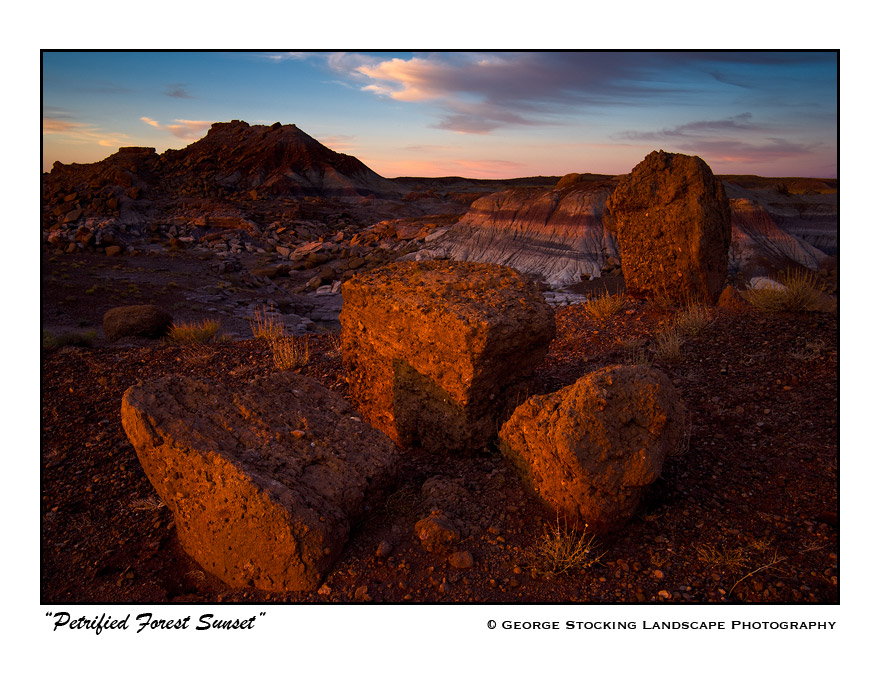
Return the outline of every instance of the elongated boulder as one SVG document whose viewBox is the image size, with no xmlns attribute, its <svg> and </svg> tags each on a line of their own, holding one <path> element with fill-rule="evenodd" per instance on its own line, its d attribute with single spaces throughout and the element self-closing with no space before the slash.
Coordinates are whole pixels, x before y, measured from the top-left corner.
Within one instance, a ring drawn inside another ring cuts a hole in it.
<svg viewBox="0 0 880 676">
<path fill-rule="evenodd" d="M 353 523 L 382 498 L 396 471 L 396 448 L 389 439 L 360 420 L 344 399 L 305 376 L 280 372 L 234 388 L 184 377 L 170 376 L 130 387 L 123 395 L 122 424 L 152 485 L 173 514 L 182 546 L 203 568 L 230 585 L 274 591 L 314 590 L 343 547 Z"/>
<path fill-rule="evenodd" d="M 524 387 L 544 358 L 555 332 L 554 315 L 536 286 L 514 270 L 490 264 L 434 261 L 395 263 L 355 277 L 342 285 L 342 347 L 351 395 L 361 413 L 373 425 L 403 446 L 418 444 L 433 452 L 455 452 L 481 449 L 493 439 L 502 421 L 509 397 Z"/>
<path fill-rule="evenodd" d="M 516 466 L 524 480 L 548 506 L 557 510 L 570 523 L 582 523 L 595 532 L 611 531 L 632 516 L 644 491 L 659 476 L 666 457 L 679 446 L 684 429 L 684 409 L 677 392 L 667 377 L 658 370 L 640 366 L 614 366 L 601 369 L 585 376 L 572 385 L 548 395 L 534 396 L 518 407 L 499 433 L 502 452 Z"/>
<path fill-rule="evenodd" d="M 113 341 L 123 337 L 138 337 L 157 338 L 163 336 L 168 330 L 172 324 L 173 320 L 170 314 L 154 305 L 133 305 L 113 308 L 107 311 L 103 318 L 102 327 L 107 339 Z"/>
<path fill-rule="evenodd" d="M 608 202 L 612 228 L 616 229 L 623 274 L 628 292 L 637 295 L 666 298 L 679 303 L 694 301 L 714 303 L 723 289 L 728 267 L 728 251 L 731 240 L 731 213 L 724 187 L 700 157 L 654 151 L 620 181 Z"/>
</svg>

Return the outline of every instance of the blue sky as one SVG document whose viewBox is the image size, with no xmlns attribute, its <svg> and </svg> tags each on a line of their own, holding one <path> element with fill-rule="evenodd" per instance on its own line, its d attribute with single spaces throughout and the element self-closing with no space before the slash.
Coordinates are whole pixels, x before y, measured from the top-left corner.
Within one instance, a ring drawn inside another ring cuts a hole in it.
<svg viewBox="0 0 880 676">
<path fill-rule="evenodd" d="M 253 124 L 292 123 L 335 150 L 354 155 L 382 175 L 509 177 L 576 172 L 625 173 L 654 149 L 701 155 L 717 173 L 746 173 L 772 176 L 837 177 L 837 54 L 832 52 L 352 52 L 44 52 L 42 61 L 43 169 L 55 162 L 93 162 L 127 145 L 143 145 L 162 150 L 182 147 L 203 136 L 212 122 L 241 119 Z"/>
</svg>

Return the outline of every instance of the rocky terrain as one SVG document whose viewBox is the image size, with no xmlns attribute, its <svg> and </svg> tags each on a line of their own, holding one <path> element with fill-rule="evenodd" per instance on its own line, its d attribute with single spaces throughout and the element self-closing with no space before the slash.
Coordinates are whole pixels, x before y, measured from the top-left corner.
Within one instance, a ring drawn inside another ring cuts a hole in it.
<svg viewBox="0 0 880 676">
<path fill-rule="evenodd" d="M 124 149 L 96 165 L 58 165 L 45 177 L 41 255 L 42 387 L 42 601 L 47 602 L 257 601 L 837 601 L 837 427 L 836 182 L 724 176 L 719 211 L 729 234 L 711 234 L 727 284 L 718 306 L 678 307 L 655 284 L 600 314 L 582 293 L 637 285 L 632 262 L 643 255 L 617 241 L 623 177 L 577 175 L 498 182 L 463 179 L 382 179 L 352 157 L 333 153 L 291 125 L 253 126 L 233 120 L 182 151 Z M 825 300 L 809 312 L 759 311 L 739 294 L 755 276 L 787 268 L 815 270 Z M 162 336 L 169 328 L 211 321 L 208 342 Z M 677 233 L 670 250 L 693 250 L 700 233 Z M 279 343 L 299 350 L 295 364 L 278 362 Z M 678 171 L 675 200 L 697 188 Z M 561 561 L 560 542 L 579 551 L 575 561 Z M 482 263 L 424 262 L 437 257 Z M 605 415 L 577 417 L 598 407 Z M 559 442 L 542 448 L 548 433 Z"/>
</svg>

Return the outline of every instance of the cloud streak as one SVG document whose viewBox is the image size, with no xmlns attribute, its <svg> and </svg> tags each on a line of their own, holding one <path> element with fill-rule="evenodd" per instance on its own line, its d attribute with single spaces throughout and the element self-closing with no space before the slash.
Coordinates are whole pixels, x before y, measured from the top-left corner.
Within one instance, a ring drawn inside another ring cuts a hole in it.
<svg viewBox="0 0 880 676">
<path fill-rule="evenodd" d="M 42 117 L 42 130 L 44 135 L 57 135 L 69 143 L 82 144 L 96 144 L 102 147 L 117 147 L 123 144 L 130 137 L 123 133 L 102 131 L 97 125 L 75 121 L 70 115 L 60 111 L 56 111 L 53 115 Z"/>
<path fill-rule="evenodd" d="M 706 133 L 718 134 L 719 133 L 754 132 L 766 131 L 766 128 L 753 122 L 753 115 L 749 111 L 732 117 L 718 120 L 710 120 L 694 121 L 658 131 L 624 131 L 615 135 L 616 138 L 640 141 L 661 141 L 667 139 L 678 139 L 687 138 Z"/>
<path fill-rule="evenodd" d="M 328 56 L 328 65 L 334 70 L 347 73 L 361 83 L 361 90 L 392 100 L 413 103 L 434 103 L 442 111 L 433 127 L 464 133 L 485 134 L 503 127 L 558 124 L 577 108 L 635 103 L 646 95 L 669 96 L 681 91 L 679 87 L 648 76 L 644 55 L 627 53 L 494 53 L 490 54 L 444 54 L 382 60 L 362 54 L 336 54 Z M 663 66 L 658 62 L 651 62 L 651 70 Z"/>
<path fill-rule="evenodd" d="M 431 127 L 468 134 L 487 134 L 501 128 L 561 124 L 567 123 L 573 116 L 589 112 L 606 113 L 609 106 L 659 106 L 672 103 L 688 107 L 705 104 L 708 91 L 746 96 L 770 79 L 784 87 L 787 81 L 780 73 L 783 67 L 806 67 L 819 62 L 827 65 L 830 56 L 815 53 L 707 52 L 507 52 L 483 54 L 469 53 L 422 54 L 406 58 L 383 58 L 367 54 L 337 53 L 326 56 L 327 67 L 359 85 L 361 90 L 382 98 L 403 103 L 432 105 L 438 117 Z M 783 105 L 788 101 L 782 92 L 771 88 L 770 104 Z M 744 126 L 751 123 L 749 119 L 732 118 L 723 124 Z M 674 135 L 699 129 L 665 130 Z"/>
<path fill-rule="evenodd" d="M 165 92 L 165 95 L 172 98 L 187 99 L 194 99 L 195 97 L 188 92 L 184 83 L 175 83 L 167 85 Z"/>
<path fill-rule="evenodd" d="M 155 128 L 166 131 L 178 138 L 188 141 L 192 141 L 197 140 L 205 134 L 213 122 L 209 121 L 176 119 L 173 124 L 164 124 L 145 116 L 140 118 L 141 121 Z"/>
</svg>

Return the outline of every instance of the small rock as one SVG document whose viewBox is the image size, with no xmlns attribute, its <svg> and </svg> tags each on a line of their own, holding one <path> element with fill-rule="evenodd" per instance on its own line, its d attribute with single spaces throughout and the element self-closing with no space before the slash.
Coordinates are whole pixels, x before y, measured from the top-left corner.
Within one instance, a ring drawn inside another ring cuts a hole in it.
<svg viewBox="0 0 880 676">
<path fill-rule="evenodd" d="M 436 552 L 456 542 L 461 538 L 457 529 L 451 521 L 440 513 L 435 513 L 415 524 L 415 533 L 421 544 L 427 551 Z"/>
<path fill-rule="evenodd" d="M 472 554 L 468 551 L 456 551 L 449 558 L 449 564 L 456 568 L 463 569 L 471 568 L 473 566 L 474 562 Z"/>
<path fill-rule="evenodd" d="M 332 590 L 325 582 L 318 590 L 317 593 L 320 595 L 325 596 L 330 594 Z"/>
<path fill-rule="evenodd" d="M 393 545 L 387 540 L 382 540 L 378 546 L 376 552 L 376 556 L 381 559 L 387 558 L 391 554 L 393 550 Z"/>
</svg>

